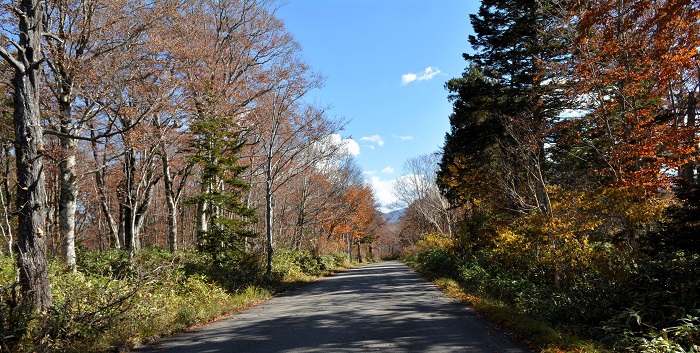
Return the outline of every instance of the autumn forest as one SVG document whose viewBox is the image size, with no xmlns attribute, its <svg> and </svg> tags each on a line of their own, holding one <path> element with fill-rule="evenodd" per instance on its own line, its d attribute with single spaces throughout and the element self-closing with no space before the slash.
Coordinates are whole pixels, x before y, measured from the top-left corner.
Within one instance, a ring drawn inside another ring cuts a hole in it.
<svg viewBox="0 0 700 353">
<path fill-rule="evenodd" d="M 544 352 L 697 352 L 700 345 L 700 204 L 697 115 L 700 78 L 700 4 L 695 0 L 482 0 L 478 13 L 463 15 L 476 34 L 465 39 L 465 72 L 445 83 L 445 96 L 453 105 L 450 122 L 441 151 L 408 160 L 393 192 L 404 208 L 396 218 L 383 214 L 341 136 L 346 121 L 306 99 L 310 91 L 323 88 L 323 78 L 303 60 L 301 49 L 275 13 L 278 2 L 261 0 L 6 0 L 0 5 L 2 74 L 0 110 L 0 352 L 120 351 L 218 316 L 358 262 L 400 257 L 427 277 L 443 279 L 471 295 L 536 320 L 551 331 L 515 333 Z"/>
</svg>

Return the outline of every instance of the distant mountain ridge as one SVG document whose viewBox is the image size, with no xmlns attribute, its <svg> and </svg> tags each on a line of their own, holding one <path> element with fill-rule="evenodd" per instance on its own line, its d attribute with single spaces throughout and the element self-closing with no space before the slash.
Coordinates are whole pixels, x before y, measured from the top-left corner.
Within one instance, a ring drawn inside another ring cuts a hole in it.
<svg viewBox="0 0 700 353">
<path fill-rule="evenodd" d="M 405 215 L 405 209 L 400 209 L 392 211 L 384 213 L 388 223 L 391 224 L 398 223 L 401 218 Z"/>
</svg>

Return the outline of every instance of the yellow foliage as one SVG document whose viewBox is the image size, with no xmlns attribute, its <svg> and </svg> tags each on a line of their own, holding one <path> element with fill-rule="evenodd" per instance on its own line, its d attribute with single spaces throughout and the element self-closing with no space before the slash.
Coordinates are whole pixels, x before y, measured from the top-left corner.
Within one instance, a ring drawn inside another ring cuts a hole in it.
<svg viewBox="0 0 700 353">
<path fill-rule="evenodd" d="M 551 201 L 551 213 L 547 214 L 539 212 L 525 216 L 497 229 L 493 254 L 505 268 L 537 269 L 545 271 L 558 281 L 575 278 L 583 270 L 594 267 L 608 277 L 616 277 L 614 271 L 606 272 L 606 268 L 619 268 L 624 265 L 625 261 L 614 247 L 601 252 L 607 243 L 599 241 L 591 242 L 591 237 L 600 233 L 602 227 L 609 227 L 610 220 L 618 220 L 620 224 L 633 229 L 642 229 L 662 220 L 664 212 L 671 202 L 671 198 L 663 195 L 651 195 L 641 188 L 624 187 L 606 188 L 589 192 L 570 191 L 558 186 L 550 186 L 547 191 Z M 615 263 L 609 262 L 619 258 Z"/>
<path fill-rule="evenodd" d="M 662 220 L 664 212 L 672 202 L 672 198 L 667 196 L 647 193 L 643 188 L 628 187 L 610 187 L 600 190 L 599 195 L 596 201 L 596 206 L 603 213 L 610 216 L 619 217 L 629 222 L 629 227 L 634 228 L 642 227 Z"/>
<path fill-rule="evenodd" d="M 455 238 L 447 234 L 441 233 L 424 233 L 416 244 L 416 249 L 420 252 L 438 248 L 441 249 L 453 249 L 455 245 Z"/>
<path fill-rule="evenodd" d="M 604 220 L 596 209 L 597 205 L 591 195 L 586 193 L 568 190 L 558 186 L 551 186 L 547 189 L 551 203 L 551 214 L 533 213 L 497 230 L 494 253 L 499 259 L 507 265 L 513 267 L 541 268 L 556 274 L 557 278 L 564 279 L 582 269 L 591 266 L 591 257 L 594 252 L 589 240 L 589 235 L 603 224 Z"/>
</svg>

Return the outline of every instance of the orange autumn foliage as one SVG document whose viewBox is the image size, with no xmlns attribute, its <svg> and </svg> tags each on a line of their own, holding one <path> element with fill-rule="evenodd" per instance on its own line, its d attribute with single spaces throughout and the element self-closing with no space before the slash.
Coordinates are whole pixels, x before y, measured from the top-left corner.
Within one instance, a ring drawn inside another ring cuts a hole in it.
<svg viewBox="0 0 700 353">
<path fill-rule="evenodd" d="M 342 196 L 340 204 L 343 206 L 342 214 L 332 218 L 332 222 L 328 225 L 331 236 L 349 235 L 355 241 L 359 241 L 367 235 L 370 226 L 372 222 L 375 211 L 372 191 L 369 187 L 362 185 L 357 185 L 347 189 Z"/>
<path fill-rule="evenodd" d="M 686 121 L 685 108 L 678 105 L 679 97 L 693 92 L 697 87 L 700 38 L 700 5 L 690 0 L 653 1 L 649 0 L 621 1 L 606 0 L 593 2 L 572 2 L 572 19 L 578 20 L 579 30 L 574 49 L 574 73 L 578 78 L 572 91 L 590 103 L 587 116 L 593 128 L 590 133 L 599 139 L 604 166 L 598 172 L 609 178 L 609 185 L 640 188 L 652 192 L 668 188 L 680 167 L 693 160 L 697 142 L 695 125 Z"/>
</svg>

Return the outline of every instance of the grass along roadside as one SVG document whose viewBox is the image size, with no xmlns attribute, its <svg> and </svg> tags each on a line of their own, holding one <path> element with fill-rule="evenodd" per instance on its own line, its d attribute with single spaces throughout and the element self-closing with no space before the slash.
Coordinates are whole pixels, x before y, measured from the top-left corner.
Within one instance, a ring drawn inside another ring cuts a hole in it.
<svg viewBox="0 0 700 353">
<path fill-rule="evenodd" d="M 597 346 L 590 342 L 559 332 L 545 323 L 524 315 L 502 303 L 473 295 L 465 291 L 463 287 L 456 280 L 421 268 L 411 261 L 405 259 L 402 261 L 411 267 L 433 283 L 447 295 L 473 308 L 481 316 L 486 318 L 500 328 L 511 334 L 513 338 L 528 345 L 533 350 L 543 353 L 609 353 L 610 351 Z"/>
<path fill-rule="evenodd" d="M 244 260 L 238 268 L 231 268 L 229 274 L 215 276 L 206 266 L 208 259 L 196 251 L 188 251 L 172 254 L 164 250 L 143 250 L 133 262 L 128 262 L 128 254 L 118 251 L 79 254 L 79 270 L 76 274 L 63 267 L 60 261 L 51 261 L 50 275 L 54 304 L 49 313 L 40 317 L 30 315 L 32 310 L 16 305 L 17 286 L 12 286 L 15 271 L 12 259 L 0 257 L 0 288 L 5 288 L 0 295 L 0 352 L 18 353 L 47 351 L 56 352 L 123 352 L 166 336 L 208 323 L 266 300 L 278 293 L 293 289 L 354 266 L 343 254 L 315 256 L 308 252 L 281 251 L 276 258 L 273 280 L 270 284 L 262 280 L 262 273 L 252 266 L 263 266 L 257 261 Z"/>
</svg>

